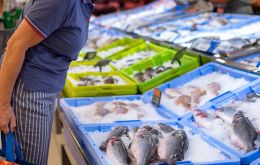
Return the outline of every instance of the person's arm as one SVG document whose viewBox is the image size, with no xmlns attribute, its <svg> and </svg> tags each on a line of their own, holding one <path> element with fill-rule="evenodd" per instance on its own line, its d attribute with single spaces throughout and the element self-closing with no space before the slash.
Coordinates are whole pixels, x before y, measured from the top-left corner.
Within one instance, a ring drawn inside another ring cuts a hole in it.
<svg viewBox="0 0 260 165">
<path fill-rule="evenodd" d="M 260 0 L 251 0 L 251 3 L 253 7 L 255 7 L 260 8 Z"/>
<path fill-rule="evenodd" d="M 15 118 L 11 104 L 11 97 L 16 80 L 19 74 L 23 64 L 25 57 L 25 53 L 29 48 L 34 46 L 41 42 L 44 38 L 37 33 L 29 24 L 26 20 L 23 20 L 15 32 L 9 40 L 7 44 L 5 55 L 1 66 L 0 73 L 0 125 L 0 129 L 6 133 L 10 130 L 13 131 L 16 126 Z"/>
</svg>

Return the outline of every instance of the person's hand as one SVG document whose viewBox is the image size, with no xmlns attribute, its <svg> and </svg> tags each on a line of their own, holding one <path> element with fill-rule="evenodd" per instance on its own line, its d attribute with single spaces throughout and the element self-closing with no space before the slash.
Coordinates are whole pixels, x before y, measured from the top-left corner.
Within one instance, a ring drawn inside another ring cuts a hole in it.
<svg viewBox="0 0 260 165">
<path fill-rule="evenodd" d="M 260 7 L 260 0 L 251 0 L 251 4 L 255 7 Z"/>
<path fill-rule="evenodd" d="M 13 132 L 16 126 L 16 119 L 14 114 L 13 109 L 10 104 L 5 104 L 7 105 L 1 104 L 0 105 L 0 131 L 3 131 L 6 135 L 9 131 L 9 127 L 10 129 L 10 131 Z"/>
</svg>

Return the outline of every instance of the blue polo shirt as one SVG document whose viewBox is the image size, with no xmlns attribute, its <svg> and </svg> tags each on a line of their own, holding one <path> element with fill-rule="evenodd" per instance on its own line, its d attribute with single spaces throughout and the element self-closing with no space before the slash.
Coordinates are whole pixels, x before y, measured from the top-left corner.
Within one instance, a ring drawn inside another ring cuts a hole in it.
<svg viewBox="0 0 260 165">
<path fill-rule="evenodd" d="M 26 89 L 31 91 L 54 92 L 59 92 L 63 88 L 65 81 L 68 68 L 71 61 L 76 60 L 80 50 L 86 43 L 88 35 L 88 28 L 90 16 L 93 10 L 93 5 L 90 0 L 32 0 L 27 3 L 24 9 L 20 23 L 22 19 L 26 20 L 37 34 L 44 39 L 41 43 L 29 49 L 26 53 L 25 60 L 19 77 L 23 80 Z"/>
</svg>

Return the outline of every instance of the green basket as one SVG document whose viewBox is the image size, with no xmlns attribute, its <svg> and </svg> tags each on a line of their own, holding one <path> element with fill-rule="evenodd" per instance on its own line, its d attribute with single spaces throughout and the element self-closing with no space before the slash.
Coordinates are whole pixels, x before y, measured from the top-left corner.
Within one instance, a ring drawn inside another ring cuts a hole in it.
<svg viewBox="0 0 260 165">
<path fill-rule="evenodd" d="M 8 12 L 4 11 L 3 14 L 3 19 L 4 27 L 7 29 L 12 29 L 16 27 L 17 20 L 18 20 L 22 12 L 22 9 L 17 9 L 11 12 Z"/>
<path fill-rule="evenodd" d="M 91 61 L 75 61 L 71 62 L 70 67 L 76 67 L 81 65 L 88 66 L 94 66 L 98 61 L 99 60 L 95 60 Z M 108 72 L 112 72 L 116 71 L 116 70 L 113 66 L 109 64 L 108 66 L 111 68 L 111 71 L 106 71 Z M 89 72 L 96 72 L 94 71 L 83 71 L 78 73 L 82 73 L 86 72 L 84 73 Z M 73 74 L 78 74 L 76 73 L 72 73 L 68 72 L 68 75 Z"/>
<path fill-rule="evenodd" d="M 150 43 L 143 43 L 127 51 L 120 53 L 109 58 L 110 60 L 115 61 L 120 60 L 128 56 L 130 56 L 140 51 L 151 50 L 156 52 L 156 54 L 154 56 L 161 54 L 164 54 L 166 52 L 172 52 L 171 50 L 154 44 Z M 151 58 L 152 57 L 148 57 L 148 58 L 142 60 L 138 62 L 136 63 L 138 63 L 144 60 Z M 112 64 L 116 69 L 121 70 L 120 68 L 118 68 Z M 123 70 L 124 70 L 130 67 L 127 67 L 122 69 Z"/>
<path fill-rule="evenodd" d="M 104 96 L 123 95 L 132 95 L 137 93 L 137 84 L 119 72 L 112 72 L 108 73 L 90 73 L 72 74 L 68 75 L 64 89 L 64 91 L 67 97 L 87 97 Z M 98 76 L 118 76 L 122 78 L 126 83 L 127 84 L 121 85 L 111 85 L 111 84 L 91 86 L 77 86 L 73 84 L 70 80 L 71 79 L 77 80 L 81 77 L 86 76 L 91 76 L 89 75 Z"/>
<path fill-rule="evenodd" d="M 141 83 L 134 79 L 132 75 L 137 72 L 142 72 L 146 69 L 148 68 L 161 66 L 164 64 L 163 63 L 171 61 L 176 52 L 175 51 L 171 51 L 160 55 L 155 56 L 149 59 L 143 61 L 130 67 L 129 68 L 124 70 L 123 73 L 133 80 L 138 84 L 138 88 L 140 93 L 143 93 L 151 89 L 168 81 L 183 74 L 196 68 L 199 67 L 199 62 L 197 58 L 186 55 L 185 54 L 181 60 L 181 66 L 167 70 L 163 72 L 149 80 L 145 82 Z"/>
<path fill-rule="evenodd" d="M 121 38 L 123 39 L 119 39 L 104 47 L 97 49 L 97 55 L 100 59 L 101 58 L 103 57 L 99 56 L 99 52 L 104 51 L 106 51 L 119 46 L 126 46 L 126 48 L 122 49 L 124 50 L 119 51 L 116 53 L 110 55 L 105 58 L 108 58 L 112 56 L 116 55 L 122 52 L 126 51 L 131 48 L 144 42 L 145 41 L 140 39 L 126 38 Z"/>
</svg>

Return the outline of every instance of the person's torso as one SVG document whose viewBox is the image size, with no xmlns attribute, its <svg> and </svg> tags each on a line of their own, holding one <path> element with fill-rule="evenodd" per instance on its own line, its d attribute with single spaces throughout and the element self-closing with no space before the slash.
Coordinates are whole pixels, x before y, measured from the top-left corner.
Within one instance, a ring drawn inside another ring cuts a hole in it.
<svg viewBox="0 0 260 165">
<path fill-rule="evenodd" d="M 81 48 L 85 45 L 87 38 L 88 34 L 88 30 L 89 18 L 93 9 L 91 1 L 77 0 L 71 0 L 76 1 L 69 15 L 63 15 L 66 17 L 64 22 L 60 28 L 52 33 L 39 44 L 29 49 L 26 53 L 25 61 L 20 75 L 24 82 L 25 86 L 28 90 L 39 91 L 56 92 L 60 91 L 63 87 L 69 65 L 71 61 L 77 59 L 78 54 Z M 31 0 L 25 7 L 23 13 L 24 17 L 28 11 L 29 13 L 31 8 L 36 0 Z"/>
</svg>

